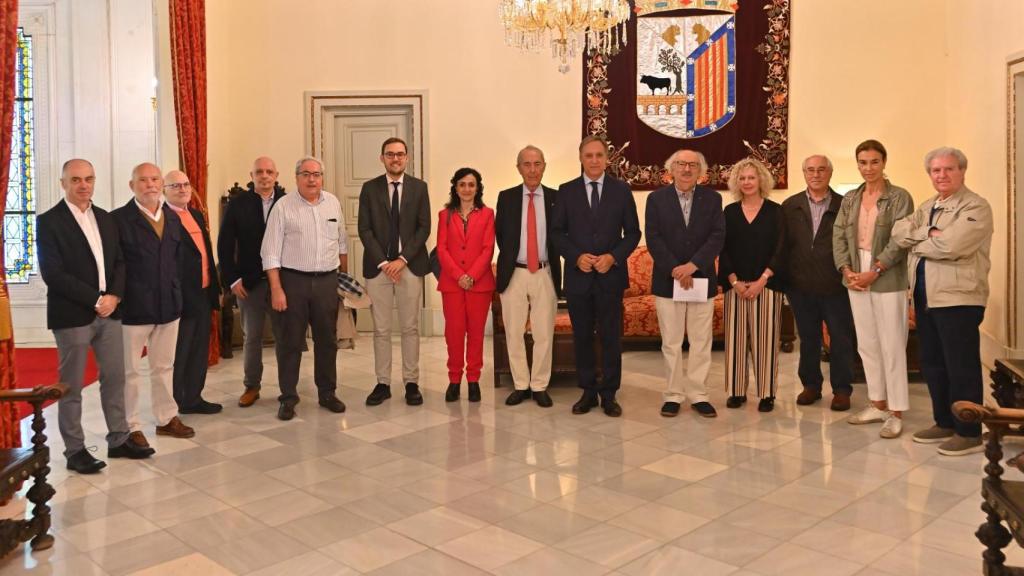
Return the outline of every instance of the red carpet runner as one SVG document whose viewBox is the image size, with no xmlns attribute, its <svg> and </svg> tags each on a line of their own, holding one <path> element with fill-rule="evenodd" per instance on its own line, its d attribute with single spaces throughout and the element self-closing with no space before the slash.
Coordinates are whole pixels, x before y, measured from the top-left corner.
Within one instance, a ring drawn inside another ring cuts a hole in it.
<svg viewBox="0 0 1024 576">
<path fill-rule="evenodd" d="M 17 348 L 15 352 L 14 361 L 16 373 L 16 383 L 18 388 L 32 388 L 38 385 L 52 384 L 59 381 L 58 370 L 58 358 L 56 348 Z M 85 387 L 97 381 L 98 371 L 92 352 L 90 350 L 88 357 L 84 378 Z M 22 401 L 16 404 L 19 420 L 31 415 L 31 405 Z"/>
</svg>

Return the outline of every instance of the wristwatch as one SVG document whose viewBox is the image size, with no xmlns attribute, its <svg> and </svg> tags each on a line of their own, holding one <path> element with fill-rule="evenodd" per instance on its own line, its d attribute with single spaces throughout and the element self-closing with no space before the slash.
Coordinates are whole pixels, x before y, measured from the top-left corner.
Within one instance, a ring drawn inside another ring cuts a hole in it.
<svg viewBox="0 0 1024 576">
<path fill-rule="evenodd" d="M 881 275 L 883 273 L 883 269 L 879 266 L 877 265 L 872 268 L 872 271 L 879 275 Z"/>
</svg>

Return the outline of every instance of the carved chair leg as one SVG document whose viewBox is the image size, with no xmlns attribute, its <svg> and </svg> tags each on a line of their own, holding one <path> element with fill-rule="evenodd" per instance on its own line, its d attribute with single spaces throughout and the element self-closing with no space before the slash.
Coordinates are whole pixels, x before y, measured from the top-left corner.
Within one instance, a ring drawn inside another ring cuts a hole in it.
<svg viewBox="0 0 1024 576">
<path fill-rule="evenodd" d="M 1003 525 L 999 516 L 994 508 L 986 501 L 980 506 L 987 515 L 987 521 L 981 525 L 975 534 L 986 549 L 983 553 L 985 575 L 996 576 L 1003 574 L 1006 557 L 1002 551 L 1012 540 L 1012 535 Z"/>
<path fill-rule="evenodd" d="M 51 525 L 50 507 L 46 504 L 54 496 L 56 491 L 47 481 L 47 475 L 50 471 L 49 462 L 49 451 L 45 444 L 47 438 L 44 432 L 45 428 L 45 420 L 42 414 L 42 402 L 33 404 L 34 411 L 32 427 L 34 433 L 31 440 L 36 453 L 45 452 L 46 457 L 44 462 L 36 468 L 32 475 L 34 479 L 33 485 L 27 493 L 27 498 L 34 506 L 31 522 L 36 535 L 31 542 L 32 550 L 44 550 L 53 546 L 54 539 L 49 533 Z"/>
<path fill-rule="evenodd" d="M 54 538 L 49 532 L 51 525 L 50 508 L 47 504 L 55 493 L 55 489 L 48 483 L 46 477 L 50 470 L 49 465 L 43 465 L 38 468 L 34 474 L 34 483 L 27 493 L 27 497 L 34 506 L 32 518 L 32 522 L 36 535 L 30 543 L 33 550 L 46 550 L 53 546 Z"/>
</svg>

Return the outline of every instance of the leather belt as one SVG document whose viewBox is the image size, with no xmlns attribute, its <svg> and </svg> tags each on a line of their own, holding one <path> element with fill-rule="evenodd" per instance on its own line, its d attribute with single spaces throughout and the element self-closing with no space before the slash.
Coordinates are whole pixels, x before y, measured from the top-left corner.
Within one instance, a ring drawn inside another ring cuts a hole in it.
<svg viewBox="0 0 1024 576">
<path fill-rule="evenodd" d="M 518 268 L 528 269 L 528 264 L 522 263 L 517 263 L 519 262 L 515 263 L 515 267 Z M 538 269 L 543 269 L 549 266 L 549 262 L 541 262 Z"/>
<path fill-rule="evenodd" d="M 332 270 L 319 272 L 312 272 L 302 271 L 294 269 L 282 267 L 281 270 L 287 272 L 310 277 L 320 277 L 325 276 L 331 274 L 335 274 L 338 272 L 336 270 Z"/>
</svg>

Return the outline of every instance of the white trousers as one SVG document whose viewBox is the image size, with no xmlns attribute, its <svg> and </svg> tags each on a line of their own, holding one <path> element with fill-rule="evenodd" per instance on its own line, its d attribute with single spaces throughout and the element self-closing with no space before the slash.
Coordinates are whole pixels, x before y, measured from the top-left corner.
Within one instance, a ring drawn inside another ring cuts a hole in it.
<svg viewBox="0 0 1024 576">
<path fill-rule="evenodd" d="M 895 292 L 849 291 L 850 302 L 857 338 L 858 352 L 862 360 L 867 384 L 869 399 L 873 401 L 886 401 L 889 409 L 895 411 L 905 411 L 909 409 L 908 380 L 906 362 L 906 350 L 908 334 L 908 298 L 906 290 Z M 860 249 L 861 270 L 869 270 L 872 264 L 871 253 Z"/>
<path fill-rule="evenodd" d="M 515 389 L 520 390 L 544 391 L 548 386 L 551 375 L 554 326 L 557 307 L 557 299 L 549 266 L 534 273 L 524 268 L 515 268 L 509 284 L 500 295 L 509 362 Z M 532 374 L 527 359 L 524 335 L 528 319 L 533 342 L 532 355 Z"/>
<path fill-rule="evenodd" d="M 148 361 L 152 411 L 157 426 L 167 425 L 179 413 L 173 395 L 173 369 L 178 331 L 179 319 L 168 323 L 156 325 L 123 325 L 125 368 L 126 375 L 125 398 L 126 413 L 130 431 L 143 431 L 138 406 L 139 391 L 143 378 L 141 371 L 142 363 L 142 350 L 146 348 L 146 357 Z"/>
<path fill-rule="evenodd" d="M 688 399 L 692 403 L 708 401 L 707 388 L 707 379 L 711 364 L 711 354 L 714 305 L 713 301 L 696 303 L 692 302 L 677 302 L 669 298 L 655 297 L 656 307 L 662 342 L 662 351 L 666 367 L 667 388 L 663 395 L 663 401 L 682 403 Z M 685 337 L 690 342 L 687 367 L 684 377 L 682 346 Z"/>
</svg>

